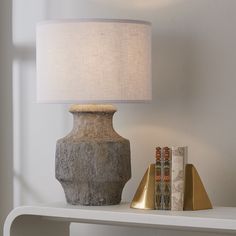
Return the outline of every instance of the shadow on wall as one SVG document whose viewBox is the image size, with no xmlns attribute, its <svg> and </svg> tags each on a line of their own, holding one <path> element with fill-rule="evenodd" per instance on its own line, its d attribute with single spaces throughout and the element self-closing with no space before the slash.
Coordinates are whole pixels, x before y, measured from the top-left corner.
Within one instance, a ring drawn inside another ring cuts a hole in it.
<svg viewBox="0 0 236 236">
<path fill-rule="evenodd" d="M 14 53 L 14 58 L 15 60 L 24 61 L 30 61 L 35 62 L 36 58 L 36 51 L 35 44 L 29 45 L 31 44 L 19 44 L 14 46 L 13 55 Z"/>
</svg>

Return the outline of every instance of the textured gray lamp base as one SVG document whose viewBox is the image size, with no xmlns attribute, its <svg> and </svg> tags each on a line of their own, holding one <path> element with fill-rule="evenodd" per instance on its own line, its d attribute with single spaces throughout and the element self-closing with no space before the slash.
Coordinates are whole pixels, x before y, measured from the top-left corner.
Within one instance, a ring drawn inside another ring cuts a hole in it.
<svg viewBox="0 0 236 236">
<path fill-rule="evenodd" d="M 131 177 L 130 148 L 130 144 L 128 140 L 123 138 L 114 131 L 112 123 L 112 118 L 116 110 L 112 105 L 72 105 L 70 111 L 74 117 L 74 126 L 71 132 L 65 137 L 57 141 L 56 152 L 56 177 L 61 184 L 64 190 L 67 202 L 74 205 L 114 205 L 120 203 L 122 191 L 125 184 Z"/>
</svg>

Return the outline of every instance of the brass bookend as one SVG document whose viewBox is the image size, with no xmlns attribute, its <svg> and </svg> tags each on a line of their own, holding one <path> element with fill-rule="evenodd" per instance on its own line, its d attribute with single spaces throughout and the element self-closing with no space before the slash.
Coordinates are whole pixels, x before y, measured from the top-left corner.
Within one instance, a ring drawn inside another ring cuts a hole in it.
<svg viewBox="0 0 236 236">
<path fill-rule="evenodd" d="M 186 166 L 185 173 L 185 184 L 184 205 L 184 210 L 195 210 L 212 209 L 212 205 L 203 184 L 197 171 L 195 167 L 191 164 L 187 164 Z"/>
<path fill-rule="evenodd" d="M 144 209 L 155 209 L 155 164 L 150 164 L 142 179 L 131 203 L 131 208 Z"/>
</svg>

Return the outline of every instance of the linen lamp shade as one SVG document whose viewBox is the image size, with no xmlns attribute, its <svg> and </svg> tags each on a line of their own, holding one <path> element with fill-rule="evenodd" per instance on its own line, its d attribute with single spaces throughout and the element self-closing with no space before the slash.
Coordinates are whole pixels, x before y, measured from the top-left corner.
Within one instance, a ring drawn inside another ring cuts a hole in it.
<svg viewBox="0 0 236 236">
<path fill-rule="evenodd" d="M 86 19 L 80 20 L 65 20 L 44 22 L 37 25 L 37 101 L 44 103 L 90 103 L 135 102 L 151 100 L 151 27 L 150 23 L 144 21 L 124 20 Z"/>
</svg>

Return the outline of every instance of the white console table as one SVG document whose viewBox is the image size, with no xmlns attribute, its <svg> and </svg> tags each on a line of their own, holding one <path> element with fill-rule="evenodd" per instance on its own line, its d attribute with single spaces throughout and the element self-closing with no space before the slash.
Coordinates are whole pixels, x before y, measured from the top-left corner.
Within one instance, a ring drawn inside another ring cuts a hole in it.
<svg viewBox="0 0 236 236">
<path fill-rule="evenodd" d="M 71 206 L 61 203 L 56 204 L 33 206 L 24 206 L 16 208 L 9 214 L 5 222 L 4 229 L 4 236 L 69 236 L 69 224 L 74 222 L 98 224 L 127 226 L 156 228 L 161 229 L 182 230 L 204 232 L 219 232 L 223 233 L 236 234 L 236 208 L 224 207 L 217 207 L 211 210 L 175 212 L 169 211 L 140 210 L 130 209 L 128 204 L 123 203 L 119 205 L 97 207 Z"/>
</svg>

